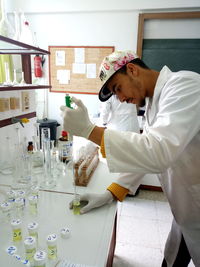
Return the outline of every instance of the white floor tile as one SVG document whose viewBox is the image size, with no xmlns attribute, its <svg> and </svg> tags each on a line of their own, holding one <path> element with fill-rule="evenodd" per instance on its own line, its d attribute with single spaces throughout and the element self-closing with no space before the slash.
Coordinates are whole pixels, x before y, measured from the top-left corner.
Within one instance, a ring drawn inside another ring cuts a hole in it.
<svg viewBox="0 0 200 267">
<path fill-rule="evenodd" d="M 161 265 L 162 259 L 163 257 L 161 252 L 160 249 L 148 248 L 147 247 L 130 245 L 129 246 L 120 244 L 119 243 L 116 247 L 115 255 L 113 265 L 113 267 L 160 267 Z"/>
<path fill-rule="evenodd" d="M 156 248 L 160 248 L 159 234 L 158 229 L 158 225 L 156 220 L 148 220 L 137 218 L 125 216 L 120 216 L 120 227 L 118 228 L 117 237 L 117 242 L 124 244 L 128 244 L 138 246 L 143 246 Z M 144 216 L 145 218 L 145 213 Z"/>
<path fill-rule="evenodd" d="M 142 199 L 134 198 L 127 198 L 123 201 L 122 205 L 121 216 L 130 216 L 135 218 L 146 219 L 155 219 L 157 214 L 155 203 L 155 201 L 151 200 Z M 145 218 L 144 216 L 145 214 Z"/>
<path fill-rule="evenodd" d="M 155 201 L 156 210 L 157 214 L 157 219 L 165 222 L 170 222 L 171 224 L 173 216 L 170 209 L 168 202 Z"/>
</svg>

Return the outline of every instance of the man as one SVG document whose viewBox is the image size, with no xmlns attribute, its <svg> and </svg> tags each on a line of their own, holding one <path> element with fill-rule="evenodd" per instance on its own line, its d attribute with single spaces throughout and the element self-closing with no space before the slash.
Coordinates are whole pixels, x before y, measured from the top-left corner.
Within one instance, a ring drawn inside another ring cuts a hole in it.
<svg viewBox="0 0 200 267">
<path fill-rule="evenodd" d="M 112 94 L 116 94 L 120 101 L 131 103 L 143 106 L 146 100 L 148 101 L 146 111 L 146 120 L 142 135 L 128 132 L 120 132 L 95 126 L 89 120 L 86 108 L 80 100 L 75 100 L 78 109 L 72 110 L 62 107 L 64 122 L 64 126 L 71 134 L 85 137 L 101 146 L 101 151 L 106 157 L 109 169 L 113 172 L 132 172 L 133 174 L 130 179 L 124 179 L 124 188 L 128 188 L 136 183 L 145 173 L 157 173 L 163 190 L 167 197 L 174 217 L 171 230 L 166 243 L 164 259 L 162 266 L 186 267 L 192 257 L 195 266 L 200 266 L 200 173 L 199 169 L 200 157 L 200 75 L 196 73 L 187 71 L 171 72 L 165 65 L 160 72 L 150 69 L 131 51 L 116 52 L 105 58 L 101 67 L 100 78 L 104 82 L 99 94 L 100 101 L 106 101 Z M 105 204 L 117 197 L 114 191 L 108 189 L 102 198 Z M 94 199 L 90 196 L 88 205 Z"/>
</svg>

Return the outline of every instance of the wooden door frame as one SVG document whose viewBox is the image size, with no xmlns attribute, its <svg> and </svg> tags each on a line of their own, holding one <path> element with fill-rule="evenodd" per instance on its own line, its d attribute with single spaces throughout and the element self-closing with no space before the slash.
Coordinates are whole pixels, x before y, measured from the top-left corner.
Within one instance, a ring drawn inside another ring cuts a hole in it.
<svg viewBox="0 0 200 267">
<path fill-rule="evenodd" d="M 146 20 L 155 19 L 171 19 L 169 20 L 176 19 L 189 19 L 200 18 L 200 11 L 196 11 L 194 12 L 176 12 L 158 13 L 143 13 L 139 14 L 138 28 L 137 47 L 137 54 L 141 59 L 142 55 L 143 44 L 144 34 L 144 25 Z"/>
</svg>

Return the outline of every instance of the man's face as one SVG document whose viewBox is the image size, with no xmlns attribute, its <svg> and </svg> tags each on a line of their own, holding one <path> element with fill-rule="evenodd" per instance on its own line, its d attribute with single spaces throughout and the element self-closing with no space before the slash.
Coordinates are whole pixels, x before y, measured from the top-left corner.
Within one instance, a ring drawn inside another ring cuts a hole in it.
<svg viewBox="0 0 200 267">
<path fill-rule="evenodd" d="M 136 104 L 141 107 L 145 105 L 145 99 L 146 95 L 143 83 L 141 77 L 140 77 L 134 73 L 127 71 L 127 74 L 120 73 L 116 73 L 113 77 L 108 83 L 108 87 L 111 92 L 116 95 L 121 102 L 124 102 Z"/>
</svg>

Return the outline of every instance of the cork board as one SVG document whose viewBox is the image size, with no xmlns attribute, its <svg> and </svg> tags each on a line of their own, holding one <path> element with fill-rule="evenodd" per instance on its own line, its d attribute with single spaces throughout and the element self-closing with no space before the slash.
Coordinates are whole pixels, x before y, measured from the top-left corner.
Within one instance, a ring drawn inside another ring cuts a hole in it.
<svg viewBox="0 0 200 267">
<path fill-rule="evenodd" d="M 51 92 L 77 93 L 90 94 L 98 94 L 102 84 L 98 76 L 99 72 L 100 65 L 104 57 L 110 54 L 114 51 L 114 46 L 49 46 L 50 55 L 49 58 L 49 73 L 51 88 Z"/>
</svg>

